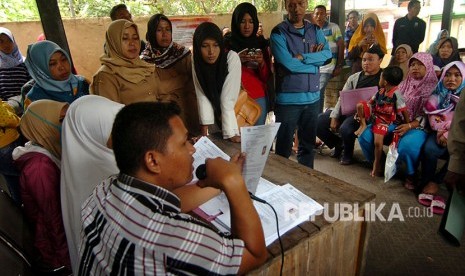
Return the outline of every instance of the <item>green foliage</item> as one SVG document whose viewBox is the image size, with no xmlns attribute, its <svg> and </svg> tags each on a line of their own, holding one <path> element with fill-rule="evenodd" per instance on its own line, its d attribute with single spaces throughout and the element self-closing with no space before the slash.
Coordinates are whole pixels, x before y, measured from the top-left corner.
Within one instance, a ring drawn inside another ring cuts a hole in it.
<svg viewBox="0 0 465 276">
<path fill-rule="evenodd" d="M 11 0 L 2 0 L 0 3 L 0 22 L 17 21 L 30 21 L 39 19 L 39 14 L 37 8 L 35 0 L 25 0 L 21 1 Z"/>
<path fill-rule="evenodd" d="M 328 9 L 330 8 L 329 1 L 330 0 L 310 0 L 309 3 L 308 8 L 309 6 L 309 10 L 313 11 L 315 6 L 320 5 L 324 5 Z"/>
<path fill-rule="evenodd" d="M 121 3 L 125 3 L 134 16 L 145 16 L 157 13 L 163 13 L 167 15 L 195 15 L 218 14 L 231 13 L 238 4 L 245 1 L 237 0 L 143 0 L 121 1 L 115 0 L 111 1 L 107 0 L 72 0 L 70 5 L 70 0 L 57 0 L 60 10 L 62 18 L 69 18 L 73 17 L 72 10 L 74 10 L 74 16 L 79 18 L 94 17 L 104 17 L 109 16 L 109 12 L 112 6 Z M 25 0 L 21 1 L 15 0 L 2 0 L 0 3 L 0 21 L 22 21 L 39 20 L 39 16 L 35 0 Z M 269 12 L 278 10 L 278 0 L 255 0 L 250 2 L 254 2 L 259 12 Z M 327 0 L 313 0 L 308 3 L 317 2 L 327 2 Z"/>
</svg>

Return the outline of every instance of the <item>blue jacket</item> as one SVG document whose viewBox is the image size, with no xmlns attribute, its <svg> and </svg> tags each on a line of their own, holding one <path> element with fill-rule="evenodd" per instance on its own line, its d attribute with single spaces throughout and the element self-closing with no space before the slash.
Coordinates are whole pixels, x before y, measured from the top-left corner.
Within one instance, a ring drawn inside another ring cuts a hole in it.
<svg viewBox="0 0 465 276">
<path fill-rule="evenodd" d="M 276 93 L 283 93 L 319 92 L 319 66 L 323 65 L 332 55 L 324 35 L 318 27 L 305 19 L 303 29 L 296 29 L 287 19 L 279 24 L 272 30 L 271 48 L 275 58 L 276 70 Z M 318 52 L 310 52 L 311 46 L 317 44 L 323 44 L 324 46 L 322 50 Z M 300 54 L 304 57 L 302 61 L 293 56 Z"/>
<path fill-rule="evenodd" d="M 42 99 L 48 99 L 60 102 L 67 102 L 71 104 L 73 101 L 82 96 L 89 94 L 89 85 L 86 80 L 82 76 L 76 75 L 78 79 L 78 86 L 74 88 L 70 87 L 69 91 L 64 91 L 60 92 L 50 91 L 44 89 L 36 84 L 32 88 L 25 97 L 31 101 L 34 101 Z"/>
</svg>

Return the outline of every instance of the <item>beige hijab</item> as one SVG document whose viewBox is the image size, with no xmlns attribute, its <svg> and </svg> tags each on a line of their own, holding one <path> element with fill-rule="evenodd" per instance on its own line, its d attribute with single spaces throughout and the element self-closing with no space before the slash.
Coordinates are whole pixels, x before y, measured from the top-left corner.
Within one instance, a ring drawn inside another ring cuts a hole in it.
<svg viewBox="0 0 465 276">
<path fill-rule="evenodd" d="M 403 80 L 405 80 L 407 78 L 409 69 L 409 61 L 413 54 L 413 51 L 412 51 L 410 46 L 406 44 L 400 44 L 395 50 L 394 54 L 394 58 L 392 58 L 390 65 L 394 65 L 399 67 L 402 69 L 403 73 Z M 395 53 L 402 48 L 406 51 L 407 55 L 407 59 L 405 62 L 401 63 L 397 62 L 395 58 Z"/>
<path fill-rule="evenodd" d="M 124 30 L 131 27 L 135 28 L 137 33 L 139 34 L 137 25 L 127 20 L 122 19 L 120 20 L 115 20 L 110 24 L 106 33 L 105 52 L 100 58 L 101 64 L 104 65 L 100 70 L 115 74 L 129 82 L 137 84 L 153 73 L 155 69 L 154 65 L 147 63 L 139 58 L 129 59 L 123 56 L 122 51 L 122 38 Z"/>
<path fill-rule="evenodd" d="M 49 100 L 38 100 L 31 103 L 21 118 L 20 128 L 25 137 L 33 143 L 38 145 L 46 149 L 54 156 L 59 159 L 61 159 L 61 128 L 60 115 L 63 107 L 69 104 L 68 103 Z"/>
</svg>

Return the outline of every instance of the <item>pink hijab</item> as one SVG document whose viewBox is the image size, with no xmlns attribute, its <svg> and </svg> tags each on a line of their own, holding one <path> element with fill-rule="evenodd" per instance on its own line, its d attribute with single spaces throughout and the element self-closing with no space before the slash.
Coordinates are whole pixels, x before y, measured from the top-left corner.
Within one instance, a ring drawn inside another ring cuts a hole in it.
<svg viewBox="0 0 465 276">
<path fill-rule="evenodd" d="M 418 52 L 413 55 L 408 62 L 409 67 L 414 58 L 419 61 L 426 67 L 426 73 L 422 80 L 417 80 L 415 79 L 409 74 L 406 79 L 399 84 L 398 89 L 404 97 L 411 121 L 422 114 L 424 105 L 429 98 L 436 86 L 438 82 L 438 80 L 433 67 L 433 60 L 431 54 Z"/>
</svg>

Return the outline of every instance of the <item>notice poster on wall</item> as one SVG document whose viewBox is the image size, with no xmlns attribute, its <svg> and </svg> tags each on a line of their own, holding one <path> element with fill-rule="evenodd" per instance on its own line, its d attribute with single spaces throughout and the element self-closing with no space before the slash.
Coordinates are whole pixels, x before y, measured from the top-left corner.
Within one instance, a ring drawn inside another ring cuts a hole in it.
<svg viewBox="0 0 465 276">
<path fill-rule="evenodd" d="M 190 48 L 192 45 L 192 40 L 194 32 L 198 25 L 204 22 L 210 22 L 212 21 L 210 17 L 170 17 L 170 21 L 172 22 L 173 31 L 172 33 L 173 41 L 186 47 Z"/>
</svg>

